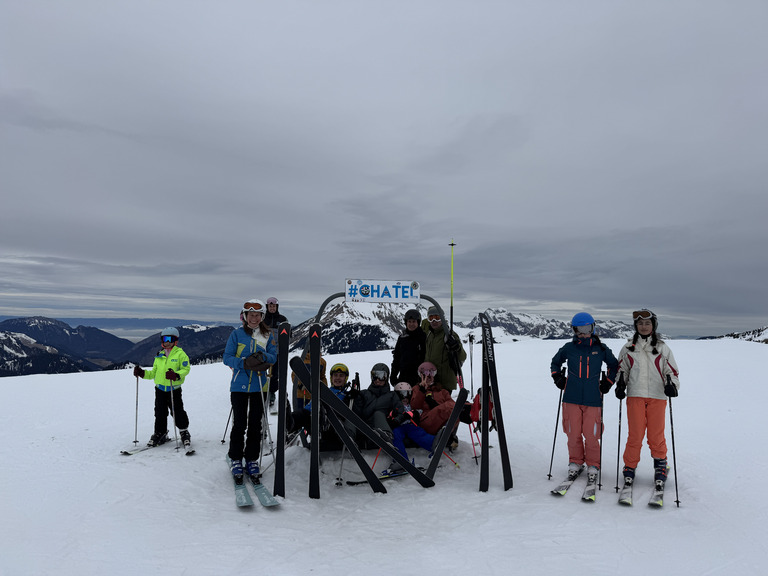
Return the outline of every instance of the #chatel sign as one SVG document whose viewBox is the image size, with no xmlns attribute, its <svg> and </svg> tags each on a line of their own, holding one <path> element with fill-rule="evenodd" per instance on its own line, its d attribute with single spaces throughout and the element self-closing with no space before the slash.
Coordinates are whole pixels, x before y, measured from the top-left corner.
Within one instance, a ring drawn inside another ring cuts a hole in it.
<svg viewBox="0 0 768 576">
<path fill-rule="evenodd" d="M 345 279 L 345 300 L 349 302 L 394 303 L 409 303 L 420 298 L 420 286 L 418 282 L 412 281 L 395 281 L 375 280 Z"/>
</svg>

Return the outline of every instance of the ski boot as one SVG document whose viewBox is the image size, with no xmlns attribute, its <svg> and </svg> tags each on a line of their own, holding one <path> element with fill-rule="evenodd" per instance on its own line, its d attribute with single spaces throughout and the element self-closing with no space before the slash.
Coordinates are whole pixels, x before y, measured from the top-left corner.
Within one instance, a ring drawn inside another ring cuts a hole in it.
<svg viewBox="0 0 768 576">
<path fill-rule="evenodd" d="M 161 433 L 153 433 L 148 442 L 146 446 L 153 447 L 159 446 L 169 441 L 169 439 L 167 432 Z"/>
<path fill-rule="evenodd" d="M 260 477 L 260 471 L 259 466 L 257 461 L 253 460 L 251 461 L 246 461 L 246 473 L 250 476 L 256 478 Z"/>
<path fill-rule="evenodd" d="M 191 444 L 191 436 L 188 430 L 184 429 L 185 430 L 180 430 L 180 438 L 184 446 L 184 447 L 189 448 Z"/>
<path fill-rule="evenodd" d="M 242 479 L 244 471 L 242 463 L 242 459 L 230 459 L 230 470 L 233 476 L 237 479 Z"/>
</svg>

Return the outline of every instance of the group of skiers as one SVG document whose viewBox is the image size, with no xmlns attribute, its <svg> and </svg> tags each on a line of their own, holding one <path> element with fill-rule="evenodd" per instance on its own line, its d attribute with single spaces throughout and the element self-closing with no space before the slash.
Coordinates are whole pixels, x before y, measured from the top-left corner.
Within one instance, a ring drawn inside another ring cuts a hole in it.
<svg viewBox="0 0 768 576">
<path fill-rule="evenodd" d="M 655 480 L 664 482 L 668 471 L 665 426 L 666 397 L 676 397 L 680 385 L 677 365 L 669 346 L 657 335 L 658 319 L 652 311 L 644 309 L 633 312 L 635 334 L 621 349 L 618 360 L 595 333 L 595 321 L 589 313 L 577 313 L 571 321 L 574 337 L 557 351 L 550 364 L 553 381 L 561 391 L 563 429 L 568 438 L 569 480 L 575 479 L 585 467 L 592 482 L 600 470 L 603 398 L 615 384 L 615 397 L 627 400 L 628 437 L 623 457 L 625 484 L 632 484 L 645 436 L 654 460 Z M 330 389 L 407 458 L 406 444 L 415 445 L 433 453 L 441 433 L 451 434 L 449 447 L 454 449 L 458 443 L 454 430 L 443 430 L 455 404 L 450 393 L 457 388 L 460 369 L 467 356 L 458 335 L 451 329 L 447 335 L 439 309 L 432 306 L 423 322 L 419 310 L 409 309 L 404 316 L 405 328 L 395 344 L 391 366 L 377 362 L 370 371 L 371 385 L 361 390 L 358 377 L 351 380 L 348 366 L 337 362 L 330 369 Z M 222 361 L 233 370 L 230 385 L 232 424 L 228 454 L 232 474 L 258 476 L 264 413 L 268 403 L 275 403 L 277 348 L 276 327 L 286 318 L 279 314 L 277 298 L 269 298 L 266 305 L 257 298 L 244 303 L 240 315 L 241 325 L 229 335 Z M 155 446 L 168 441 L 167 416 L 173 414 L 184 446 L 190 446 L 189 419 L 184 409 L 181 387 L 190 369 L 189 358 L 178 345 L 179 333 L 174 327 L 161 332 L 161 347 L 150 370 L 134 367 L 134 376 L 155 381 L 155 425 L 148 446 Z M 290 432 L 308 431 L 311 402 L 308 391 L 295 379 L 294 407 L 288 424 Z M 319 441 L 328 449 L 341 449 L 342 443 L 327 424 Z M 472 423 L 471 405 L 462 408 L 460 421 Z M 363 442 L 349 423 L 343 423 L 351 437 Z M 325 361 L 321 358 L 322 380 L 325 385 Z M 600 373 L 604 363 L 607 371 Z"/>
<path fill-rule="evenodd" d="M 558 350 L 551 362 L 551 374 L 555 384 L 561 390 L 562 408 L 562 426 L 568 438 L 569 467 L 568 480 L 572 481 L 579 475 L 586 463 L 589 483 L 594 483 L 600 470 L 600 447 L 603 430 L 602 416 L 603 398 L 616 383 L 615 394 L 620 401 L 626 397 L 628 436 L 623 456 L 624 465 L 623 474 L 625 485 L 632 485 L 640 458 L 643 439 L 647 436 L 647 440 L 654 463 L 654 480 L 662 483 L 666 480 L 668 468 L 665 435 L 665 417 L 668 397 L 676 397 L 680 386 L 677 363 L 670 348 L 657 334 L 658 322 L 657 316 L 647 308 L 632 313 L 635 332 L 632 338 L 622 347 L 617 360 L 608 346 L 594 333 L 595 321 L 590 314 L 581 311 L 572 318 L 573 339 Z M 603 363 L 608 370 L 600 375 Z"/>
</svg>

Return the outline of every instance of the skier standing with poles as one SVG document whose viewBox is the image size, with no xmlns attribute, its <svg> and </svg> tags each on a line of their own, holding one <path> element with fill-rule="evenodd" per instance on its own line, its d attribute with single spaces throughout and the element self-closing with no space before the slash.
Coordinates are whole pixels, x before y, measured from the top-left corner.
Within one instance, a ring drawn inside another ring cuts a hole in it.
<svg viewBox="0 0 768 576">
<path fill-rule="evenodd" d="M 189 419 L 183 405 L 181 386 L 190 370 L 190 364 L 188 356 L 178 345 L 179 333 L 176 328 L 170 327 L 161 331 L 161 342 L 162 348 L 155 357 L 152 369 L 145 371 L 139 366 L 134 367 L 134 377 L 154 380 L 155 384 L 154 432 L 147 445 L 152 446 L 158 446 L 168 441 L 167 417 L 170 410 L 174 418 L 174 425 L 179 428 L 181 439 L 185 447 L 190 447 L 191 437 L 188 430 L 189 424 Z"/>
<path fill-rule="evenodd" d="M 641 309 L 632 313 L 636 333 L 622 348 L 619 355 L 619 376 L 627 384 L 616 388 L 615 395 L 621 400 L 626 397 L 626 408 L 628 435 L 623 457 L 624 463 L 623 473 L 624 487 L 619 501 L 625 504 L 631 504 L 631 491 L 634 481 L 636 468 L 640 460 L 643 438 L 647 436 L 647 442 L 654 461 L 654 472 L 655 492 L 649 504 L 661 506 L 664 485 L 668 472 L 665 426 L 667 398 L 677 397 L 680 384 L 678 376 L 679 372 L 673 353 L 666 343 L 657 336 L 658 318 L 651 310 Z"/>
<path fill-rule="evenodd" d="M 601 451 L 603 394 L 609 391 L 616 377 L 618 362 L 610 349 L 594 334 L 595 322 L 590 314 L 582 312 L 574 316 L 571 323 L 574 334 L 573 339 L 558 350 L 551 362 L 551 375 L 557 388 L 563 391 L 562 402 L 562 426 L 568 438 L 569 466 L 568 482 L 572 482 L 582 472 L 585 462 L 588 467 L 588 480 L 583 499 L 591 501 L 595 499 L 595 492 L 601 465 Z M 602 363 L 607 365 L 607 375 L 600 379 Z M 567 377 L 561 373 L 562 364 L 567 362 Z M 564 490 L 555 489 L 556 494 L 565 494 Z"/>
<path fill-rule="evenodd" d="M 277 357 L 277 345 L 273 334 L 263 320 L 266 309 L 265 305 L 258 299 L 251 299 L 244 304 L 240 316 L 243 325 L 231 333 L 224 350 L 223 363 L 232 369 L 232 377 L 230 387 L 230 397 L 232 409 L 232 425 L 228 455 L 230 460 L 230 469 L 234 477 L 243 477 L 243 458 L 245 458 L 247 474 L 252 477 L 258 477 L 260 473 L 258 460 L 261 453 L 261 441 L 264 410 L 264 396 L 268 393 L 269 381 L 267 373 Z"/>
</svg>

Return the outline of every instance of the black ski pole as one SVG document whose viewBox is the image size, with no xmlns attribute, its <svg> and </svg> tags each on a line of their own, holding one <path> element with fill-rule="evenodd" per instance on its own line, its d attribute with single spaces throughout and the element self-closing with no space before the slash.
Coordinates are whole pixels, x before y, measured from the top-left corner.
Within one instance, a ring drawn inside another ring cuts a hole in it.
<svg viewBox="0 0 768 576">
<path fill-rule="evenodd" d="M 227 421 L 225 428 L 224 434 L 221 441 L 222 444 L 225 444 L 225 441 L 226 435 L 230 422 L 233 412 L 233 408 L 231 408 Z"/>
<path fill-rule="evenodd" d="M 558 403 L 557 415 L 556 420 L 554 432 L 552 453 L 551 456 L 550 467 L 548 475 L 548 479 L 552 479 L 552 471 L 554 455 L 557 435 L 557 430 L 560 418 L 560 411 L 562 402 L 563 392 L 561 388 Z M 564 367 L 561 372 L 564 376 L 565 369 Z"/>
<path fill-rule="evenodd" d="M 676 462 L 675 441 L 672 404 L 672 397 L 668 397 L 670 417 L 671 438 L 672 442 L 673 462 L 673 468 L 675 480 L 676 502 L 677 507 L 681 506 L 680 505 L 678 486 L 677 471 Z M 670 375 L 667 375 L 667 382 L 671 385 L 671 379 Z"/>
<path fill-rule="evenodd" d="M 140 377 L 136 376 L 136 398 L 135 405 L 136 403 L 135 416 L 135 435 L 134 444 L 137 445 L 138 443 L 138 417 L 139 395 L 139 378 Z"/>
<path fill-rule="evenodd" d="M 616 482 L 615 491 L 618 492 L 620 488 L 619 487 L 620 456 L 621 442 L 622 407 L 623 399 L 619 399 L 618 431 L 617 444 L 617 454 L 616 477 Z M 616 385 L 617 390 L 620 388 L 624 387 L 624 374 L 621 373 Z"/>
<path fill-rule="evenodd" d="M 471 393 L 471 397 L 474 397 L 473 373 L 473 352 L 474 336 L 471 332 L 468 337 L 469 347 L 470 351 L 469 355 L 470 361 L 470 371 Z"/>
<path fill-rule="evenodd" d="M 604 422 L 603 415 L 604 401 L 604 397 L 602 393 L 601 394 L 600 419 L 600 450 L 599 457 L 600 467 L 598 473 L 598 489 L 601 490 L 602 488 L 602 460 L 603 436 Z M 602 379 L 605 379 L 605 371 L 602 371 Z"/>
</svg>

